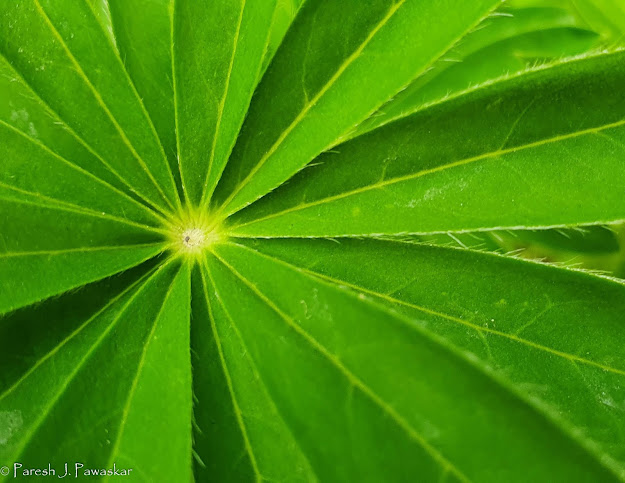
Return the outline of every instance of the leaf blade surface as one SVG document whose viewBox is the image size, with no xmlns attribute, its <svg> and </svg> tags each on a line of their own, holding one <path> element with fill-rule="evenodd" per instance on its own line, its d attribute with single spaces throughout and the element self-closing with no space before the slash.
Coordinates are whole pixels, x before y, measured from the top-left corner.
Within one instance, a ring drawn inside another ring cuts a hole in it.
<svg viewBox="0 0 625 483">
<path fill-rule="evenodd" d="M 17 381 L 3 392 L 0 400 L 1 408 L 20 411 L 20 429 L 4 448 L 8 456 L 17 461 L 32 461 L 34 465 L 51 463 L 61 469 L 68 451 L 77 455 L 77 461 L 85 461 L 85 469 L 106 467 L 107 460 L 113 453 L 112 441 L 119 435 L 124 419 L 123 411 L 110 411 L 111 407 L 123 407 L 138 370 L 146 366 L 141 364 L 143 351 L 135 350 L 148 342 L 149 328 L 168 309 L 160 310 L 174 281 L 178 268 L 177 263 L 169 263 L 150 272 L 137 283 L 132 284 L 110 303 L 87 319 Z M 183 453 L 182 464 L 179 458 L 171 471 L 189 471 L 188 460 Z M 152 452 L 150 464 L 167 461 L 167 454 Z M 141 467 L 146 461 L 138 460 L 135 473 L 150 472 L 149 468 Z M 90 404 L 76 406 L 76 399 L 82 400 L 86 397 L 90 398 Z M 181 433 L 190 441 L 190 429 Z M 67 435 L 60 445 L 58 433 Z M 88 444 L 95 438 L 99 444 Z M 125 454 L 131 459 L 137 454 Z"/>
<path fill-rule="evenodd" d="M 439 338 L 431 336 L 396 312 L 385 310 L 362 294 L 350 293 L 336 284 L 322 283 L 296 270 L 233 245 L 220 245 L 215 251 L 221 265 L 211 262 L 210 268 L 226 307 L 238 316 L 239 329 L 277 404 L 286 409 L 295 403 L 300 409 L 294 412 L 287 411 L 289 423 L 321 479 L 341 479 L 340 472 L 379 481 L 381 468 L 397 468 L 397 472 L 387 472 L 385 479 L 402 479 L 402 474 L 420 474 L 429 480 L 444 473 L 453 480 L 518 479 L 521 466 L 532 472 L 535 478 L 567 478 L 564 473 L 571 471 L 570 478 L 592 481 L 599 474 L 608 479 L 618 479 L 595 454 L 591 453 L 534 406 L 473 359 L 464 357 Z M 351 447 L 354 460 L 343 458 L 339 468 L 327 463 L 336 460 L 336 448 Z M 505 430 L 487 418 L 512 413 L 516 414 L 505 425 Z M 332 428 L 333 442 L 319 443 L 327 425 Z M 316 397 L 304 387 L 310 384 L 326 388 Z M 585 460 L 578 469 L 572 469 L 571 453 Z M 506 449 L 493 458 L 495 439 Z M 308 425 L 304 419 L 312 410 L 317 416 Z M 388 453 L 376 442 L 391 441 Z M 475 450 L 469 455 L 459 447 L 469 444 Z M 544 451 L 550 451 L 549 458 L 529 456 L 535 451 L 544 456 Z M 367 448 L 370 443 L 378 445 L 374 457 Z M 536 462 L 530 469 L 526 466 L 527 457 Z M 406 462 L 403 455 L 413 454 L 411 463 Z M 468 429 L 473 423 L 479 425 L 480 431 Z M 254 303 L 249 294 L 266 305 Z M 332 384 L 318 378 L 334 378 Z M 258 336 L 269 331 L 274 336 Z M 249 311 L 255 318 L 242 316 Z M 548 446 L 538 449 L 539 441 Z M 227 278 L 224 266 L 232 273 Z M 457 446 L 459 437 L 465 444 Z M 484 444 L 484 451 L 475 449 Z M 550 461 L 543 467 L 540 461 Z"/>
<path fill-rule="evenodd" d="M 173 32 L 174 52 L 174 88 L 179 158 L 183 184 L 188 201 L 195 204 L 210 196 L 221 174 L 237 136 L 258 79 L 275 7 L 275 0 L 261 2 L 242 0 L 234 2 L 198 2 L 191 0 L 177 0 L 174 4 Z"/>
<path fill-rule="evenodd" d="M 234 212 L 257 199 L 286 180 L 321 152 L 336 144 L 359 123 L 443 54 L 499 2 L 492 0 L 481 0 L 473 3 L 446 1 L 447 23 L 435 29 L 431 28 L 439 6 L 416 0 L 366 2 L 354 1 L 306 2 L 299 11 L 282 47 L 274 58 L 259 87 L 213 203 L 226 214 Z M 337 49 L 327 49 L 329 44 L 337 44 Z"/>
<path fill-rule="evenodd" d="M 623 447 L 623 420 L 620 416 L 621 382 L 625 374 L 622 341 L 622 313 L 625 302 L 625 284 L 587 274 L 490 254 L 457 249 L 388 241 L 360 240 L 343 240 L 340 245 L 324 240 L 264 240 L 244 244 L 276 262 L 281 259 L 292 269 L 356 291 L 408 316 L 415 324 L 436 335 L 478 360 L 535 404 L 538 411 L 551 417 L 568 432 L 570 439 L 580 441 L 588 451 L 609 464 L 622 477 L 625 469 Z"/>
<path fill-rule="evenodd" d="M 315 166 L 309 167 L 289 183 L 233 218 L 234 234 L 260 236 L 360 236 L 384 234 L 457 232 L 513 228 L 529 228 L 617 222 L 625 218 L 623 154 L 625 130 L 625 104 L 610 93 L 625 81 L 624 52 L 616 52 L 574 61 L 512 79 L 508 83 L 486 88 L 388 125 L 353 140 L 318 158 Z"/>
</svg>

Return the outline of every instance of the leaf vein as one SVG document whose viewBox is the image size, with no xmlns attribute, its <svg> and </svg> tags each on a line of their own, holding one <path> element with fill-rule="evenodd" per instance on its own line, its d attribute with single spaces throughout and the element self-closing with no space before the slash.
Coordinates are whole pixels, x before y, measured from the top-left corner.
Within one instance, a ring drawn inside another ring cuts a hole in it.
<svg viewBox="0 0 625 483">
<path fill-rule="evenodd" d="M 240 36 L 242 22 L 247 0 L 242 0 L 241 4 L 241 8 L 236 29 L 232 48 L 232 52 L 226 76 L 226 80 L 223 94 L 218 105 L 218 113 L 214 136 L 212 142 L 207 171 L 204 184 L 204 191 L 202 194 L 202 203 L 207 201 L 210 199 L 211 193 L 206 192 L 209 180 L 214 164 L 214 159 L 217 142 L 219 137 L 225 104 L 229 94 L 230 83 L 231 79 Z"/>
<path fill-rule="evenodd" d="M 0 181 L 0 188 L 26 195 L 42 201 L 42 203 L 32 200 L 20 200 L 20 204 L 30 204 L 48 209 L 53 204 L 55 209 L 68 212 L 80 214 L 85 214 L 97 218 L 114 221 L 120 223 L 158 233 L 165 234 L 169 233 L 165 230 L 142 223 L 135 222 L 129 219 L 106 213 L 97 211 L 93 209 L 58 199 L 43 195 L 39 193 L 21 189 L 7 184 Z M 4 198 L 0 193 L 0 199 Z"/>
<path fill-rule="evenodd" d="M 150 274 L 149 279 L 142 285 L 138 289 L 123 306 L 115 317 L 79 361 L 56 393 L 44 407 L 39 416 L 26 434 L 22 444 L 16 449 L 14 460 L 19 460 L 19 458 L 38 429 L 53 408 L 58 402 L 76 376 L 92 355 L 117 324 L 130 305 L 145 288 L 149 280 L 171 262 L 171 261 L 153 270 Z M 72 337 L 76 335 L 72 333 Z"/>
<path fill-rule="evenodd" d="M 273 410 L 283 423 L 285 428 L 298 451 L 306 463 L 315 481 L 318 481 L 318 477 L 315 473 L 309 460 L 278 408 L 273 397 L 272 397 L 262 376 L 259 371 L 257 366 L 248 349 L 244 339 L 239 329 L 223 301 L 218 295 L 219 291 L 216 284 L 212 278 L 207 265 L 207 271 L 216 293 L 218 300 L 226 315 L 230 321 L 233 329 L 245 352 L 245 355 L 249 361 L 251 370 L 259 383 Z"/>
<path fill-rule="evenodd" d="M 114 53 L 116 59 L 121 67 L 127 82 L 140 106 L 143 115 L 147 122 L 160 151 L 170 177 L 171 187 L 175 194 L 177 191 L 174 176 L 168 161 L 162 141 L 157 132 L 151 116 L 146 108 L 133 80 L 124 63 L 121 58 L 120 53 L 112 38 L 106 32 L 102 23 L 97 21 L 97 16 L 94 10 L 93 4 L 87 0 L 83 0 L 87 7 L 90 11 L 103 32 Z M 180 197 L 174 196 L 179 209 L 181 208 Z"/>
<path fill-rule="evenodd" d="M 138 249 L 152 247 L 163 249 L 161 251 L 166 249 L 167 245 L 163 243 L 151 243 L 149 244 L 126 245 L 114 246 L 90 247 L 82 247 L 65 249 L 53 250 L 23 251 L 25 252 L 0 252 L 0 259 L 4 258 L 26 256 L 55 255 L 74 253 L 105 251 L 111 250 Z"/>
<path fill-rule="evenodd" d="M 130 411 L 131 406 L 145 362 L 146 357 L 150 344 L 153 340 L 156 329 L 161 318 L 166 305 L 176 284 L 178 276 L 180 275 L 181 269 L 179 269 L 177 273 L 172 277 L 172 281 L 162 302 L 161 306 L 143 346 L 141 356 L 138 363 L 137 368 L 130 387 L 126 401 L 123 408 L 118 429 L 113 447 L 109 456 L 107 467 L 112 467 L 116 456 L 117 456 Z M 110 478 L 106 478 L 107 482 Z"/>
<path fill-rule="evenodd" d="M 311 278 L 318 278 L 323 279 L 335 285 L 344 286 L 360 292 L 366 293 L 394 304 L 398 304 L 415 309 L 421 312 L 457 323 L 475 330 L 481 333 L 488 333 L 509 339 L 522 344 L 563 358 L 572 361 L 595 367 L 601 370 L 625 376 L 625 370 L 616 368 L 542 345 L 526 339 L 494 329 L 481 326 L 460 318 L 422 306 L 401 300 L 393 297 L 387 294 L 380 293 L 352 283 L 316 272 L 307 269 L 290 263 L 275 257 L 268 255 L 243 245 L 229 242 L 229 244 L 255 253 L 262 257 L 291 268 Z M 552 307 L 548 307 L 544 312 Z M 536 317 L 539 318 L 543 313 Z"/>
</svg>

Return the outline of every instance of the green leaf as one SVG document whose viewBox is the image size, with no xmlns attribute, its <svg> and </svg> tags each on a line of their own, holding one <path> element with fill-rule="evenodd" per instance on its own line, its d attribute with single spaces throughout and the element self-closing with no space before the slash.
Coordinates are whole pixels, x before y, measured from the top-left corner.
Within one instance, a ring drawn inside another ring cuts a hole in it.
<svg viewBox="0 0 625 483">
<path fill-rule="evenodd" d="M 222 2 L 216 4 L 191 0 L 175 0 L 173 25 L 173 42 L 176 48 L 174 56 L 174 83 L 179 162 L 186 199 L 193 205 L 210 196 L 220 177 L 238 134 L 259 76 L 262 60 L 265 53 L 276 0 L 252 1 L 241 0 Z"/>
<path fill-rule="evenodd" d="M 498 2 L 494 0 L 479 0 L 468 3 L 460 0 L 447 1 L 445 23 L 432 25 L 440 13 L 436 4 L 415 0 L 362 2 L 358 0 L 324 1 L 312 0 L 303 5 L 284 42 L 260 84 L 216 196 L 217 201 L 224 205 L 219 209 L 227 215 L 247 205 L 284 182 L 321 152 L 339 143 L 345 135 L 440 57 L 461 37 L 478 23 Z M 339 48 L 327 48 L 338 39 L 340 44 Z"/>
<path fill-rule="evenodd" d="M 28 138 L 40 143 L 59 156 L 75 166 L 85 169 L 98 178 L 118 188 L 132 193 L 133 189 L 124 179 L 115 174 L 108 164 L 86 145 L 82 139 L 58 118 L 40 98 L 36 95 L 7 61 L 4 57 L 0 56 L 0 123 L 4 129 L 10 126 L 24 133 Z M 9 147 L 8 143 L 1 148 L 5 150 Z"/>
<path fill-rule="evenodd" d="M 515 232 L 514 236 L 522 243 L 536 244 L 561 251 L 589 254 L 605 254 L 615 252 L 619 250 L 619 244 L 616 234 L 610 228 L 602 226 L 591 226 L 572 229 L 548 230 L 527 231 Z"/>
<path fill-rule="evenodd" d="M 116 39 L 113 30 L 109 0 L 86 0 L 93 10 L 94 14 L 112 43 L 116 45 Z"/>
<path fill-rule="evenodd" d="M 579 24 L 571 13 L 559 8 L 535 8 L 504 10 L 485 20 L 443 59 L 428 72 L 418 78 L 379 110 L 375 115 L 361 124 L 353 136 L 359 135 L 381 125 L 410 114 L 426 106 L 460 94 L 488 82 L 498 82 L 539 64 L 583 53 L 597 45 L 598 34 L 579 28 Z"/>
<path fill-rule="evenodd" d="M 186 263 L 171 284 L 162 301 L 160 311 L 151 323 L 150 331 L 143 344 L 143 350 L 124 406 L 119 431 L 108 461 L 108 466 L 117 461 L 125 462 L 146 479 L 191 480 L 190 454 L 192 445 L 191 431 L 192 398 L 189 330 L 188 326 L 190 314 L 189 309 L 190 296 L 189 267 Z M 161 436 L 158 440 L 153 442 L 146 428 Z M 161 301 L 152 294 L 152 305 L 158 307 Z"/>
<path fill-rule="evenodd" d="M 625 142 L 625 103 L 622 98 L 606 95 L 619 89 L 625 81 L 625 52 L 616 52 L 577 60 L 515 78 L 507 82 L 479 90 L 380 128 L 338 147 L 317 159 L 315 165 L 248 209 L 232 217 L 232 233 L 238 236 L 342 236 L 484 230 L 499 228 L 528 228 L 613 222 L 625 219 L 624 191 L 625 181 L 622 159 Z"/>
<path fill-rule="evenodd" d="M 281 44 L 287 32 L 304 0 L 277 0 L 276 8 L 272 22 L 268 44 L 267 51 L 263 60 L 263 66 L 262 71 L 264 72 L 273 58 L 278 48 Z"/>
<path fill-rule="evenodd" d="M 0 475 L 41 479 L 50 464 L 56 477 L 112 479 L 121 473 L 130 481 L 592 482 L 625 481 L 625 321 L 624 238 L 625 51 L 614 48 L 618 34 L 601 23 L 619 20 L 608 0 L 595 1 L 604 20 L 583 17 L 585 1 L 517 0 L 502 7 L 500 0 L 30 0 L 0 2 L 0 342 Z"/>
<path fill-rule="evenodd" d="M 138 478 L 190 479 L 191 411 L 191 379 L 187 323 L 189 318 L 188 265 L 179 270 L 176 264 L 168 263 L 130 286 L 85 320 L 76 320 L 74 327 L 67 327 L 67 336 L 33 364 L 21 377 L 3 390 L 0 396 L 1 414 L 13 413 L 13 427 L 3 449 L 5 455 L 17 461 L 29 461 L 41 465 L 64 463 L 67 453 L 75 455 L 78 461 L 89 461 L 92 468 L 125 467 L 130 467 Z M 155 440 L 145 427 L 151 428 L 161 436 Z M 90 401 L 77 410 L 76 401 L 84 402 L 86 397 Z M 50 448 L 49 442 L 57 443 L 62 433 L 62 443 Z M 102 365 L 108 365 L 112 369 L 102 373 Z M 119 407 L 117 411 L 106 413 L 110 407 Z M 42 447 L 52 451 L 43 455 Z"/>
<path fill-rule="evenodd" d="M 155 267 L 155 261 L 151 260 L 119 274 L 79 288 L 59 297 L 54 297 L 34 305 L 22 308 L 2 316 L 0 326 L 0 336 L 1 340 L 23 339 L 28 342 L 27 348 L 16 344 L 7 344 L 0 356 L 0 363 L 3 369 L 0 379 L 0 392 L 12 385 L 32 366 L 61 342 L 70 333 L 83 322 L 88 319 L 144 276 Z"/>
<path fill-rule="evenodd" d="M 582 0 L 575 3 L 580 16 L 590 25 L 595 29 L 601 31 L 608 42 L 613 42 L 623 46 L 624 41 L 625 27 L 625 6 L 618 0 Z"/>
<path fill-rule="evenodd" d="M 195 430 L 194 434 L 196 462 L 195 467 L 196 479 L 223 479 L 244 481 L 261 478 L 294 481 L 313 481 L 317 479 L 303 450 L 300 446 L 287 422 L 269 393 L 263 377 L 251 356 L 235 322 L 222 304 L 207 264 L 195 273 L 194 283 L 193 308 L 194 331 L 192 335 L 192 347 L 196 357 L 194 369 L 195 405 L 194 412 Z M 276 451 L 276 442 L 280 442 L 279 451 Z"/>
<path fill-rule="evenodd" d="M 564 7 L 577 17 L 578 19 L 590 28 L 600 33 L 605 43 L 609 45 L 623 45 L 625 29 L 625 7 L 620 0 L 510 0 L 511 6 L 549 6 Z"/>
<path fill-rule="evenodd" d="M 232 320 L 215 316 L 216 326 L 234 321 L 274 400 L 289 422 L 320 480 L 344 481 L 348 476 L 374 481 L 402 480 L 402 472 L 420 475 L 426 481 L 435 481 L 443 476 L 462 481 L 486 481 L 496 474 L 499 481 L 515 479 L 519 474 L 536 481 L 549 474 L 563 481 L 615 481 L 622 468 L 610 457 L 623 455 L 620 443 L 623 420 L 616 424 L 612 417 L 623 395 L 618 385 L 625 373 L 621 358 L 623 329 L 616 324 L 624 308 L 624 285 L 599 282 L 586 296 L 592 305 L 606 296 L 610 301 L 605 318 L 592 318 L 576 330 L 586 335 L 582 346 L 553 334 L 552 326 L 540 327 L 541 303 L 522 310 L 524 297 L 508 299 L 509 315 L 486 327 L 468 318 L 401 307 L 403 302 L 431 294 L 444 300 L 448 286 L 424 283 L 426 278 L 438 279 L 442 271 L 468 275 L 472 281 L 482 280 L 473 267 L 488 267 L 490 255 L 461 253 L 437 257 L 436 249 L 425 248 L 433 253 L 420 257 L 420 246 L 349 242 L 344 246 L 322 241 L 301 241 L 292 256 L 288 242 L 259 243 L 262 248 L 302 259 L 316 271 L 331 258 L 330 271 L 348 276 L 331 281 L 236 245 L 220 245 L 214 253 L 219 262 L 209 261 L 217 295 Z M 556 290 L 545 292 L 553 305 L 551 320 L 566 322 L 572 312 L 584 304 Z M 567 272 L 528 265 L 525 275 L 533 274 L 532 283 L 549 287 L 549 277 L 569 277 L 569 283 L 581 282 Z M 489 300 L 469 298 L 466 302 L 478 305 L 484 316 L 492 315 L 508 290 L 481 291 Z M 346 282 L 360 276 L 394 307 L 386 310 L 371 291 L 345 289 Z M 516 278 L 523 269 L 507 270 L 503 262 L 494 272 L 503 283 L 529 285 L 526 277 Z M 592 437 L 576 435 L 590 422 L 607 447 L 598 451 Z M 569 403 L 569 394 L 588 391 L 587 380 L 592 380 L 594 393 Z M 493 442 L 505 439 L 507 448 L 493 462 Z M 530 354 L 539 371 L 520 363 Z M 613 343 L 607 346 L 602 336 L 612 329 Z M 496 422 L 503 411 L 507 416 L 505 428 Z M 558 383 L 548 377 L 554 368 L 560 376 Z M 406 264 L 406 260 L 424 259 L 426 264 Z M 462 292 L 453 300 L 462 310 Z M 465 282 L 459 286 L 473 290 L 474 285 Z M 243 421 L 254 416 L 242 413 Z M 392 299 L 398 289 L 404 294 Z M 571 422 L 579 424 L 577 434 Z"/>
<path fill-rule="evenodd" d="M 115 0 L 109 1 L 97 0 L 110 10 L 110 28 L 126 69 L 135 86 L 152 121 L 169 162 L 170 167 L 178 184 L 180 183 L 178 165 L 175 128 L 172 67 L 171 12 L 173 0 Z"/>
<path fill-rule="evenodd" d="M 28 195 L 41 201 L 65 203 L 75 210 L 91 211 L 102 217 L 117 217 L 127 223 L 135 223 L 149 227 L 159 227 L 163 220 L 146 207 L 124 193 L 108 185 L 90 173 L 58 155 L 31 137 L 0 121 L 0 142 L 3 158 L 0 176 L 0 192 Z"/>
</svg>

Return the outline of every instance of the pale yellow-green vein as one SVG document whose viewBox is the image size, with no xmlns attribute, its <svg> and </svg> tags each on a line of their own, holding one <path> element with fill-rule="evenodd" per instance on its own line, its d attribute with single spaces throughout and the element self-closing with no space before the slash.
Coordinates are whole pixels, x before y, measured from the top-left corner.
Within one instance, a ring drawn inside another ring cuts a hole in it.
<svg viewBox="0 0 625 483">
<path fill-rule="evenodd" d="M 491 334 L 506 338 L 535 349 L 549 353 L 568 360 L 595 367 L 601 370 L 625 376 L 625 371 L 578 356 L 554 349 L 532 341 L 501 331 L 476 324 L 467 320 L 399 299 L 393 297 L 387 294 L 380 293 L 355 284 L 298 266 L 292 264 L 278 258 L 263 253 L 240 244 L 229 242 L 229 244 L 245 250 L 251 251 L 257 255 L 288 267 L 303 274 L 313 278 L 320 278 L 339 286 L 344 286 L 360 292 L 368 294 L 391 303 L 405 306 L 433 316 L 445 319 L 472 329 L 478 332 Z"/>
<path fill-rule="evenodd" d="M 263 480 L 249 437 L 247 429 L 239 403 L 234 389 L 231 375 L 226 361 L 217 327 L 217 323 L 215 319 L 207 288 L 206 277 L 210 279 L 212 286 L 216 287 L 211 275 L 209 267 L 205 260 L 202 260 L 202 267 L 205 277 L 202 277 L 202 288 L 209 315 L 211 328 L 228 390 L 232 402 L 235 415 L 244 443 L 244 446 L 249 457 L 250 461 L 257 483 L 259 483 Z"/>
</svg>

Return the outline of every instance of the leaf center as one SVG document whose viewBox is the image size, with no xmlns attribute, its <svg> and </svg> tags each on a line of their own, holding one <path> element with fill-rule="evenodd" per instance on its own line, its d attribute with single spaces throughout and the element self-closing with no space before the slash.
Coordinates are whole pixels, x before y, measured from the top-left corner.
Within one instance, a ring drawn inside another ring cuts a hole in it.
<svg viewBox="0 0 625 483">
<path fill-rule="evenodd" d="M 193 209 L 187 209 L 177 217 L 171 221 L 170 230 L 170 239 L 174 250 L 182 255 L 192 256 L 200 254 L 213 244 L 223 238 L 216 222 L 207 212 Z"/>
<path fill-rule="evenodd" d="M 193 250 L 199 248 L 203 246 L 206 240 L 206 236 L 203 230 L 196 228 L 191 228 L 184 231 L 182 235 L 182 240 L 183 246 L 189 250 Z"/>
</svg>

